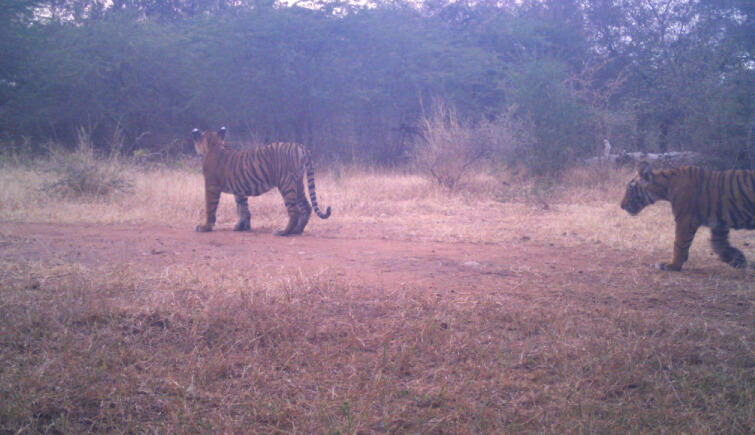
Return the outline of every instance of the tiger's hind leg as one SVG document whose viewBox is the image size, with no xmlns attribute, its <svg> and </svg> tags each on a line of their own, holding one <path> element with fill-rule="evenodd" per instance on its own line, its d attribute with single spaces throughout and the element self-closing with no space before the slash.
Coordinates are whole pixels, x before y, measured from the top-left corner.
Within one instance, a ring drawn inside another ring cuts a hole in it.
<svg viewBox="0 0 755 435">
<path fill-rule="evenodd" d="M 248 198 L 244 195 L 235 195 L 235 198 L 237 207 L 237 211 L 239 219 L 237 223 L 232 230 L 237 231 L 249 231 L 251 228 L 250 224 L 251 220 L 251 213 L 249 209 L 248 202 Z"/>
<path fill-rule="evenodd" d="M 299 215 L 297 223 L 293 231 L 294 234 L 301 234 L 306 226 L 309 220 L 312 213 L 312 208 L 307 200 L 306 195 L 304 188 L 303 181 L 300 181 L 297 185 L 297 201 L 299 208 Z"/>
<path fill-rule="evenodd" d="M 729 228 L 713 228 L 711 231 L 711 242 L 713 249 L 722 261 L 735 268 L 742 268 L 746 266 L 747 261 L 742 251 L 732 246 L 729 242 Z"/>
<path fill-rule="evenodd" d="M 287 236 L 295 233 L 294 230 L 296 229 L 299 219 L 300 214 L 297 193 L 296 182 L 292 183 L 286 183 L 284 187 L 279 187 L 279 191 L 283 197 L 285 206 L 286 207 L 289 219 L 286 228 L 282 230 L 276 230 L 273 235 L 280 236 Z"/>
</svg>

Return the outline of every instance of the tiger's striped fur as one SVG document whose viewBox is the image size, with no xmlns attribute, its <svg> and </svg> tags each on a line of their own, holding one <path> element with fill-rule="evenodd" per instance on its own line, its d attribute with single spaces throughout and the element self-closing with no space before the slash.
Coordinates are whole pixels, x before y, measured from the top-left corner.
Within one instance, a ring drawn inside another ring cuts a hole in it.
<svg viewBox="0 0 755 435">
<path fill-rule="evenodd" d="M 282 230 L 277 230 L 274 234 L 282 236 L 301 233 L 307 224 L 313 209 L 320 218 L 327 219 L 332 212 L 329 206 L 324 214 L 320 210 L 316 198 L 313 163 L 310 150 L 301 144 L 291 143 L 274 143 L 251 150 L 234 150 L 226 147 L 224 143 L 226 130 L 224 126 L 219 132 L 193 130 L 192 134 L 196 150 L 203 158 L 203 171 L 205 182 L 206 223 L 196 226 L 195 230 L 201 232 L 211 231 L 215 223 L 217 209 L 221 193 L 232 193 L 235 197 L 239 219 L 233 230 L 242 231 L 250 229 L 251 213 L 248 206 L 248 196 L 258 196 L 276 187 L 283 197 L 289 218 L 287 226 Z M 303 182 L 305 171 L 312 207 L 307 200 Z"/>
<path fill-rule="evenodd" d="M 660 263 L 656 266 L 662 270 L 680 270 L 688 257 L 689 248 L 699 227 L 704 226 L 711 228 L 711 241 L 713 249 L 722 261 L 735 268 L 746 267 L 747 261 L 743 253 L 729 243 L 729 229 L 755 229 L 755 170 L 710 171 L 698 167 L 690 166 L 680 168 L 654 171 L 646 161 L 639 166 L 638 176 L 629 183 L 620 207 L 633 215 L 638 214 L 644 207 L 660 200 L 670 201 L 676 225 L 676 229 L 672 261 L 668 263 Z"/>
</svg>

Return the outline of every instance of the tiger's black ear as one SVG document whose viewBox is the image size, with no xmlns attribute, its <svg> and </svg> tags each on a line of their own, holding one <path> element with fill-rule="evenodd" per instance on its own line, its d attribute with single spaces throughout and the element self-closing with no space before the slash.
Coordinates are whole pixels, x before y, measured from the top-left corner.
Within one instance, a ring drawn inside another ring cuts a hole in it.
<svg viewBox="0 0 755 435">
<path fill-rule="evenodd" d="M 649 163 L 645 162 L 641 162 L 639 168 L 638 167 L 638 172 L 640 179 L 646 182 L 651 182 L 653 177 L 652 169 Z"/>
<path fill-rule="evenodd" d="M 196 128 L 192 130 L 192 136 L 195 141 L 199 140 L 201 136 L 201 131 L 198 129 Z"/>
<path fill-rule="evenodd" d="M 223 128 L 222 126 L 218 132 L 219 137 L 224 140 L 225 136 L 227 132 L 227 129 L 224 125 Z"/>
</svg>

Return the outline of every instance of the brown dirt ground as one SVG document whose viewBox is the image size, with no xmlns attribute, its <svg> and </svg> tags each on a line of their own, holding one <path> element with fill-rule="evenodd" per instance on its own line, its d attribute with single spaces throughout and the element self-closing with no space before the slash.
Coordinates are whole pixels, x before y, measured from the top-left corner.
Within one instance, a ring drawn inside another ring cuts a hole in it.
<svg viewBox="0 0 755 435">
<path fill-rule="evenodd" d="M 260 230 L 240 233 L 221 228 L 209 233 L 195 233 L 189 229 L 166 226 L 18 223 L 0 222 L 0 259 L 31 261 L 58 261 L 95 267 L 128 263 L 132 266 L 152 271 L 172 266 L 208 265 L 216 272 L 246 270 L 256 270 L 267 276 L 281 276 L 293 273 L 324 275 L 355 284 L 393 288 L 405 286 L 419 287 L 443 291 L 485 287 L 491 288 L 510 287 L 513 281 L 528 277 L 546 281 L 555 276 L 577 280 L 598 279 L 600 271 L 620 265 L 630 266 L 638 261 L 612 249 L 590 249 L 586 252 L 584 246 L 568 247 L 534 242 L 526 236 L 507 245 L 402 241 L 343 236 L 332 238 L 316 232 L 293 237 L 281 238 Z"/>
<path fill-rule="evenodd" d="M 473 296 L 491 297 L 504 303 L 512 298 L 521 302 L 562 307 L 576 303 L 586 311 L 600 306 L 661 313 L 690 311 L 698 313 L 701 305 L 709 316 L 722 318 L 749 311 L 751 305 L 736 288 L 750 279 L 744 272 L 731 270 L 708 254 L 710 261 L 697 260 L 680 273 L 659 271 L 651 266 L 658 253 L 626 251 L 586 242 L 544 242 L 525 236 L 506 244 L 445 243 L 381 239 L 376 227 L 375 238 L 368 238 L 357 225 L 340 227 L 337 235 L 329 234 L 322 228 L 307 229 L 303 235 L 283 238 L 259 229 L 244 233 L 221 228 L 209 233 L 197 233 L 188 228 L 171 226 L 25 223 L 0 222 L 0 261 L 52 264 L 79 264 L 99 271 L 122 267 L 151 274 L 168 273 L 172 270 L 211 271 L 214 276 L 234 277 L 243 273 L 245 279 L 257 280 L 264 285 L 286 283 L 299 276 L 345 285 L 353 285 L 366 292 L 402 290 L 462 302 Z"/>
</svg>

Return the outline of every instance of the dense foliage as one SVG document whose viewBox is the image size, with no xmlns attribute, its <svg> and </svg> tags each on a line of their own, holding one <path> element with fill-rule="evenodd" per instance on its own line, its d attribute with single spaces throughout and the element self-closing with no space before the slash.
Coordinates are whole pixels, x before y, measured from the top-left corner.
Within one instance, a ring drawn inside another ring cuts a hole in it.
<svg viewBox="0 0 755 435">
<path fill-rule="evenodd" d="M 108 148 L 117 140 L 127 151 L 172 152 L 188 151 L 187 136 L 192 127 L 215 128 L 226 124 L 236 140 L 294 140 L 312 144 L 331 158 L 393 164 L 407 162 L 411 147 L 422 141 L 422 119 L 436 100 L 454 108 L 466 125 L 501 122 L 518 126 L 517 148 L 509 158 L 544 171 L 577 157 L 599 154 L 606 139 L 617 149 L 648 151 L 691 150 L 715 154 L 729 165 L 754 166 L 755 150 L 755 3 L 746 0 L 535 0 L 520 2 L 478 2 L 427 0 L 421 4 L 401 0 L 361 6 L 332 2 L 285 6 L 266 0 L 165 1 L 129 0 L 5 0 L 0 7 L 0 138 L 6 145 L 29 139 L 74 144 L 81 127 L 89 131 L 97 148 Z"/>
</svg>

